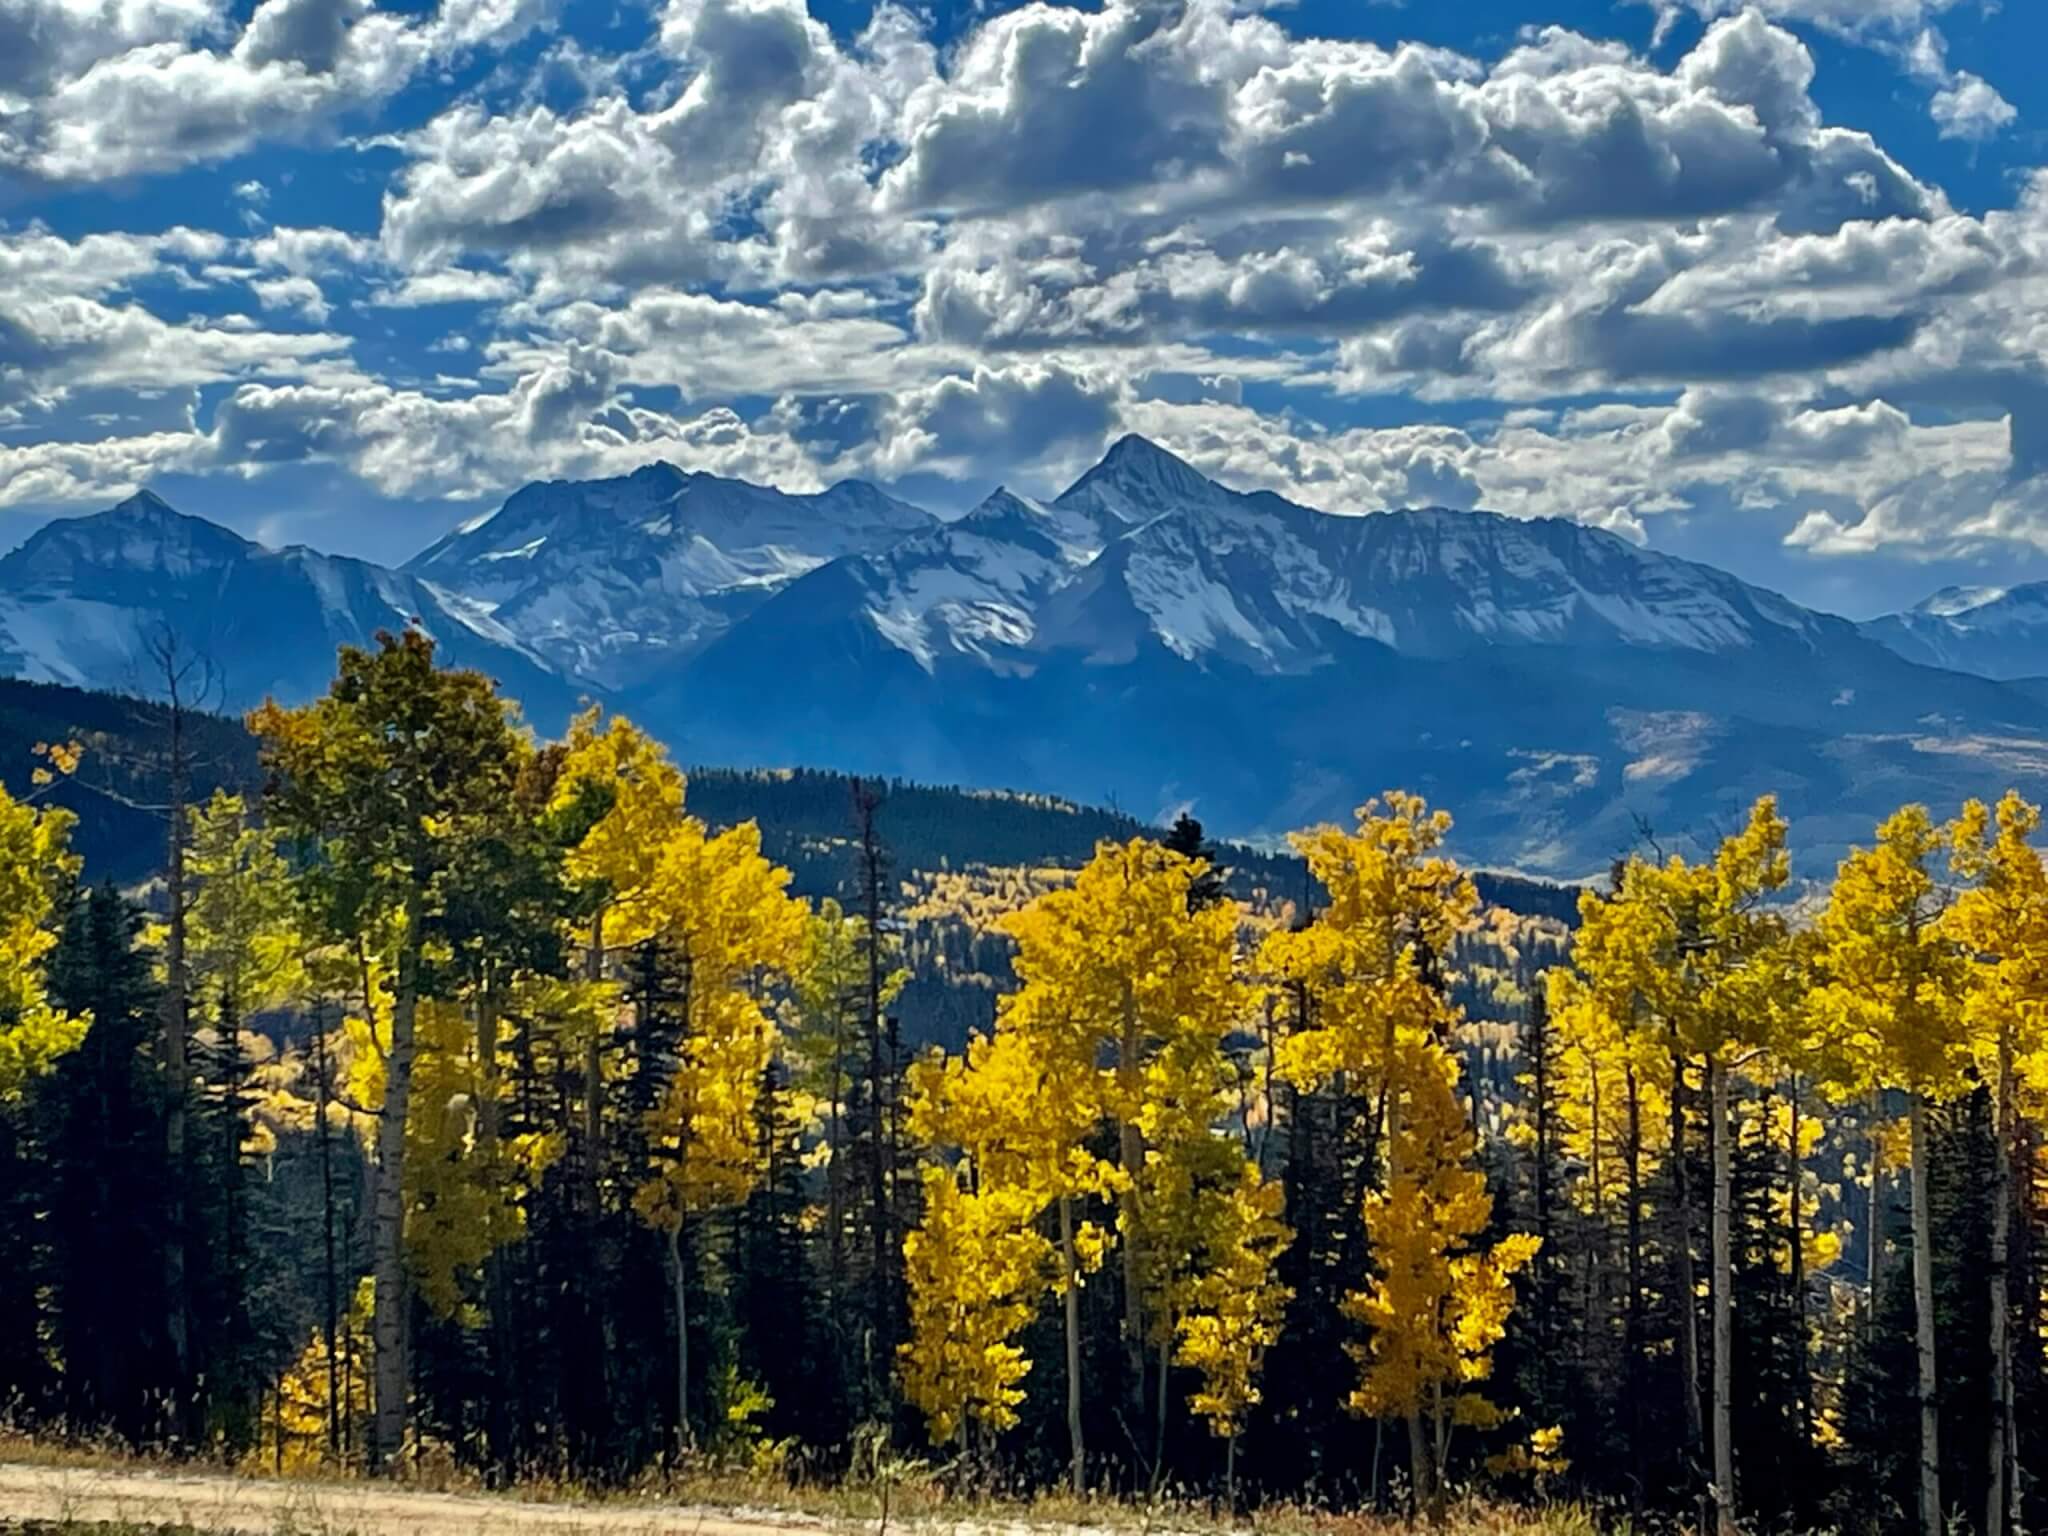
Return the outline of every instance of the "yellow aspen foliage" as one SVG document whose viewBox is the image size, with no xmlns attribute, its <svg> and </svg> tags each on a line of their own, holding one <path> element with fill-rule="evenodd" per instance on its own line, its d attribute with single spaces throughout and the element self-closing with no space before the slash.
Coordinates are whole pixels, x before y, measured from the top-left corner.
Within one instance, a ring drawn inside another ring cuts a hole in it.
<svg viewBox="0 0 2048 1536">
<path fill-rule="evenodd" d="M 1546 975 L 1547 1000 L 1558 1043 L 1555 1092 L 1560 1146 L 1581 1170 L 1570 1186 L 1575 1205 L 1590 1213 L 1606 1213 L 1626 1199 L 1632 1170 L 1637 1188 L 1654 1171 L 1669 1140 L 1668 1120 L 1674 1068 L 1671 1036 L 1678 1026 L 1670 1011 L 1684 1002 L 1670 975 L 1678 947 L 1678 923 L 1669 901 L 1666 873 L 1637 859 L 1624 866 L 1612 896 L 1589 891 L 1580 897 L 1581 925 L 1572 942 L 1570 966 L 1553 967 Z"/>
<path fill-rule="evenodd" d="M 1015 1032 L 1044 1075 L 1043 1097 L 1036 1109 L 1067 1130 L 1099 1116 L 1117 1127 L 1118 1217 L 1127 1292 L 1134 1308 L 1150 1314 L 1153 1334 L 1171 1340 L 1173 1309 L 1168 1283 L 1192 1265 L 1193 1239 L 1185 1224 L 1151 1218 L 1145 1210 L 1153 1180 L 1152 1150 L 1175 1135 L 1207 1134 L 1221 1112 L 1223 1087 L 1234 1083 L 1222 1043 L 1249 1011 L 1250 994 L 1236 971 L 1237 909 L 1228 901 L 1194 907 L 1189 894 L 1209 866 L 1141 837 L 1124 844 L 1103 842 L 1067 888 L 1047 891 L 1001 925 L 1019 945 L 1014 965 L 1022 985 L 1004 1004 L 998 1030 Z M 1142 1347 L 1144 1326 L 1126 1313 L 1127 1346 Z"/>
<path fill-rule="evenodd" d="M 768 976 L 789 974 L 801 964 L 806 938 L 806 908 L 786 893 L 791 874 L 761 855 L 759 827 L 750 822 L 713 837 L 693 818 L 685 817 L 664 842 L 653 878 L 655 930 L 680 958 L 687 979 L 687 1020 L 676 1069 L 647 1125 L 655 1164 L 636 1192 L 634 1204 L 648 1224 L 671 1230 L 689 1213 L 743 1202 L 756 1185 L 759 1158 L 755 1113 L 761 1081 L 775 1048 L 776 1025 L 761 991 Z"/>
<path fill-rule="evenodd" d="M 19 1097 L 28 1082 L 83 1039 L 90 1019 L 68 1014 L 50 1003 L 45 976 L 46 959 L 58 940 L 53 926 L 59 898 L 78 873 L 79 861 L 68 849 L 68 837 L 75 818 L 64 809 L 39 808 L 15 799 L 0 786 L 0 1105 Z"/>
<path fill-rule="evenodd" d="M 1013 1426 L 1031 1363 L 1014 1341 L 1058 1279 L 1059 1259 L 1055 1246 L 1034 1225 L 1045 1203 L 1040 1190 L 994 1183 L 969 1191 L 953 1168 L 928 1163 L 922 1173 L 924 1209 L 921 1225 L 906 1235 L 904 1246 L 912 1338 L 901 1349 L 901 1381 L 906 1398 L 926 1415 L 934 1444 L 954 1439 L 973 1420 L 996 1432 Z"/>
<path fill-rule="evenodd" d="M 1291 1292 L 1274 1279 L 1274 1264 L 1293 1235 L 1281 1220 L 1284 1190 L 1263 1179 L 1256 1165 L 1237 1155 L 1235 1144 L 1212 1137 L 1218 1162 L 1234 1165 L 1234 1181 L 1206 1189 L 1189 1210 L 1193 1259 L 1172 1300 L 1176 1334 L 1175 1363 L 1198 1372 L 1201 1380 L 1189 1403 L 1219 1437 L 1233 1437 L 1242 1431 L 1248 1412 L 1261 1401 L 1256 1377 L 1265 1354 L 1277 1340 Z"/>
<path fill-rule="evenodd" d="M 684 819 L 685 779 L 659 744 L 623 715 L 605 720 L 594 706 L 571 722 L 548 808 L 551 817 L 580 820 L 586 825 L 565 856 L 564 872 L 573 885 L 590 893 L 604 913 L 605 942 L 626 947 L 648 937 L 662 922 L 660 872 L 669 839 Z"/>
<path fill-rule="evenodd" d="M 1964 1009 L 1970 1048 L 1985 1082 L 1998 1077 L 2002 1049 L 2019 1088 L 2048 1088 L 2048 868 L 2032 841 L 2040 830 L 2041 810 L 2010 792 L 1994 807 L 1969 801 L 1951 832 L 1953 870 L 1970 884 L 1943 916 L 1943 928 L 1973 961 Z"/>
<path fill-rule="evenodd" d="M 1969 1055 L 1963 1003 L 1965 973 L 1970 965 L 1940 921 L 1947 901 L 1934 873 L 1934 860 L 1953 842 L 1921 806 L 1906 806 L 1880 825 L 1874 847 L 1855 850 L 1842 862 L 1829 901 L 1815 925 L 1824 946 L 1822 983 L 1810 993 L 1825 1081 L 1839 1092 L 1860 1093 L 1872 1087 L 1897 1087 L 1934 1099 L 1959 1091 Z"/>
<path fill-rule="evenodd" d="M 269 1407 L 270 1417 L 249 1457 L 257 1470 L 269 1470 L 281 1464 L 285 1474 L 304 1473 L 363 1450 L 371 1411 L 370 1330 L 374 1281 L 366 1275 L 358 1283 L 344 1315 L 336 1319 L 334 1352 L 331 1372 L 327 1338 L 317 1330 L 298 1358 L 277 1381 Z"/>
<path fill-rule="evenodd" d="M 1475 1387 L 1491 1374 L 1491 1349 L 1503 1337 L 1514 1299 L 1512 1277 L 1535 1257 L 1540 1241 L 1527 1233 L 1505 1236 L 1488 1248 L 1482 1241 L 1493 1214 L 1484 1174 L 1475 1164 L 1475 1137 L 1456 1092 L 1457 1064 L 1450 1054 L 1431 1041 L 1406 1039 L 1396 1066 L 1395 1117 L 1386 1187 L 1368 1193 L 1366 1215 L 1374 1271 L 1366 1287 L 1347 1298 L 1346 1311 L 1370 1330 L 1357 1352 L 1363 1370 L 1351 1406 L 1364 1416 L 1421 1418 L 1432 1427 L 1433 1465 L 1440 1468 L 1451 1425 L 1491 1426 L 1499 1412 Z"/>
<path fill-rule="evenodd" d="M 908 1124 L 912 1136 L 928 1147 L 957 1149 L 972 1161 L 978 1183 L 996 1182 L 1039 1193 L 1042 1209 L 1059 1195 L 1110 1195 L 1120 1189 L 1123 1175 L 1111 1161 L 1093 1155 L 1082 1143 L 1102 1116 L 1096 1073 L 1061 1073 L 1058 1062 L 1033 1048 L 1034 1042 L 1006 1016 L 993 1036 L 975 1034 L 963 1056 L 928 1055 L 913 1063 L 909 1071 Z"/>
<path fill-rule="evenodd" d="M 1111 1195 L 1123 1186 L 1121 1169 L 1088 1151 L 1083 1141 L 1101 1115 L 1095 1072 L 1061 1072 L 1006 1015 L 994 1036 L 975 1035 L 963 1057 L 927 1056 L 911 1066 L 908 1122 L 911 1135 L 928 1147 L 957 1149 L 958 1168 L 934 1161 L 924 1168 L 925 1210 L 920 1226 L 904 1240 L 911 1332 L 899 1349 L 905 1394 L 924 1414 L 934 1444 L 954 1438 L 972 1418 L 999 1432 L 1013 1423 L 1019 1383 L 1032 1365 L 1014 1341 L 1045 1298 L 1101 1267 L 1108 1237 L 1099 1223 L 1084 1220 L 1074 1226 L 1075 1275 L 1070 1279 L 1061 1253 L 1037 1226 L 1056 1199 Z"/>
<path fill-rule="evenodd" d="M 1272 933 L 1261 947 L 1260 968 L 1268 976 L 1300 985 L 1315 997 L 1312 1026 L 1291 1033 L 1279 1046 L 1277 1067 L 1284 1078 L 1306 1087 L 1339 1074 L 1384 1071 L 1398 1030 L 1431 1030 L 1439 1020 L 1443 1001 L 1424 971 L 1425 957 L 1444 958 L 1478 911 L 1477 891 L 1460 867 L 1437 851 L 1453 825 L 1447 812 L 1431 812 L 1419 796 L 1392 790 L 1359 808 L 1353 834 L 1328 825 L 1289 838 L 1328 894 L 1327 905 L 1307 928 Z"/>
<path fill-rule="evenodd" d="M 477 1032 L 461 1004 L 423 999 L 418 1016 L 418 1050 L 407 1127 L 406 1250 L 409 1270 L 423 1298 L 440 1317 L 458 1317 L 468 1326 L 480 1325 L 482 1317 L 467 1314 L 472 1300 L 463 1283 L 492 1253 L 525 1235 L 525 1195 L 561 1152 L 561 1133 L 526 1133 L 500 1139 L 494 1150 L 479 1143 L 478 1127 L 487 1078 L 477 1054 Z M 488 1077 L 502 1101 L 510 1099 L 502 1069 Z"/>
<path fill-rule="evenodd" d="M 1175 853 L 1153 840 L 1138 837 L 1126 844 L 1103 843 L 1069 887 L 1049 891 L 1000 925 L 1019 945 L 1014 967 L 1022 986 L 1004 1005 L 1004 1024 L 1030 1037 L 1050 1060 L 1093 1068 L 1107 1045 L 1114 1059 L 1094 1087 L 1104 1113 L 1135 1129 L 1146 1101 L 1145 1062 L 1174 1041 L 1219 1045 L 1246 1011 L 1247 997 L 1235 969 L 1236 908 L 1225 902 L 1190 912 L 1188 891 L 1208 866 Z M 1081 1072 L 1055 1071 L 1054 1081 L 1080 1093 Z"/>
<path fill-rule="evenodd" d="M 1139 1120 L 1147 1149 L 1138 1208 L 1146 1286 L 1153 1299 L 1153 1334 L 1170 1345 L 1177 1363 L 1199 1370 L 1201 1379 L 1190 1404 L 1219 1437 L 1234 1437 L 1259 1397 L 1254 1381 L 1263 1356 L 1276 1338 L 1290 1292 L 1273 1278 L 1274 1263 L 1292 1235 L 1280 1219 L 1283 1191 L 1265 1182 L 1237 1139 L 1217 1134 L 1236 1082 L 1234 1070 L 1217 1048 L 1199 1037 L 1170 1040 L 1147 1067 L 1145 1104 Z"/>
<path fill-rule="evenodd" d="M 279 851 L 275 835 L 252 823 L 241 797 L 217 790 L 206 805 L 191 808 L 186 868 L 193 889 L 187 914 L 187 955 L 195 1001 L 202 1017 L 216 1017 L 224 1006 L 242 1017 L 283 1004 L 299 993 L 305 980 L 305 953 L 289 866 Z"/>
</svg>

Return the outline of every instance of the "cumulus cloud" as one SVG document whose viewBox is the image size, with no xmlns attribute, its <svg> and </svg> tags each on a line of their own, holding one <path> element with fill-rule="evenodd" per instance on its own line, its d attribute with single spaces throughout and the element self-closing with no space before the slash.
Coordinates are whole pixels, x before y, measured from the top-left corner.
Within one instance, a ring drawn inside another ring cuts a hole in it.
<svg viewBox="0 0 2048 1536">
<path fill-rule="evenodd" d="M 116 389 L 158 392 L 254 377 L 293 377 L 327 365 L 347 348 L 347 338 L 322 331 L 277 331 L 241 315 L 168 321 L 132 291 L 169 274 L 194 287 L 206 286 L 205 272 L 233 250 L 225 236 L 178 227 L 155 236 L 95 234 L 71 241 L 33 225 L 19 234 L 0 234 L 0 288 L 8 295 L 0 310 L 0 409 L 45 415 L 79 391 Z M 263 306 L 323 310 L 317 288 L 308 284 L 272 290 Z"/>
<path fill-rule="evenodd" d="M 1995 137 L 2018 119 L 2018 110 L 1982 78 L 1963 70 L 1957 73 L 1932 99 L 1930 111 L 1942 137 L 1981 142 Z"/>
<path fill-rule="evenodd" d="M 115 5 L 56 0 L 8 0 L 0 6 L 0 167 L 48 181 L 87 182 L 137 176 L 225 158 L 266 140 L 294 140 L 319 132 L 341 114 L 385 101 L 430 63 L 485 44 L 501 44 L 538 26 L 548 15 L 548 0 L 451 0 L 431 18 L 379 10 L 374 0 L 261 0 L 236 32 L 230 8 L 216 0 L 143 0 Z"/>
<path fill-rule="evenodd" d="M 356 165 L 385 179 L 368 227 L 267 227 L 297 199 L 238 192 L 236 236 L 180 229 L 64 239 L 35 226 L 0 233 L 0 429 L 10 429 L 0 501 L 89 498 L 169 470 L 244 474 L 314 460 L 390 495 L 482 497 L 536 476 L 608 473 L 660 456 L 797 487 L 848 473 L 1054 488 L 1126 429 L 1153 434 L 1206 470 L 1341 511 L 1424 504 L 1576 517 L 1640 537 L 1661 515 L 1771 513 L 1770 532 L 1819 557 L 2035 537 L 2048 465 L 2048 179 L 1988 215 L 1964 216 L 1865 133 L 1830 124 L 1818 103 L 1811 29 L 1884 47 L 1927 89 L 1940 132 L 1977 143 L 2011 128 L 2012 110 L 1989 84 L 1947 65 L 1940 0 L 1684 0 L 1661 7 L 1699 20 L 1683 48 L 1646 54 L 1558 27 L 1529 29 L 1497 57 L 1306 36 L 1292 12 L 1216 0 L 1018 6 L 975 22 L 943 50 L 913 10 L 883 3 L 858 35 L 832 32 L 798 0 L 661 0 L 642 47 L 520 84 L 520 63 L 435 101 L 420 88 L 466 51 L 497 49 L 545 20 L 549 0 L 444 0 L 431 12 L 357 0 L 269 0 L 232 12 L 211 0 L 0 0 L 0 171 L 77 181 L 150 175 L 359 121 L 390 129 Z M 196 401 L 181 431 L 168 404 L 96 420 L 104 396 Z M 375 111 L 410 86 L 428 110 L 385 126 Z M 457 351 L 473 378 L 434 374 Z"/>
</svg>

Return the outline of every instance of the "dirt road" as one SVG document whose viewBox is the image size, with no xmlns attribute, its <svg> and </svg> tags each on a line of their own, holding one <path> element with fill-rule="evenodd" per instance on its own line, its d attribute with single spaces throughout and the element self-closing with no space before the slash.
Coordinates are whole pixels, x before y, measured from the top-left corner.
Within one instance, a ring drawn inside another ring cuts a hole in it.
<svg viewBox="0 0 2048 1536">
<path fill-rule="evenodd" d="M 214 1475 L 0 1465 L 0 1519 L 190 1525 L 203 1532 L 255 1536 L 569 1536 L 791 1536 L 792 1531 L 822 1533 L 828 1528 L 814 1522 L 661 1505 L 544 1505 L 480 1496 L 426 1493 L 356 1484 L 257 1480 Z"/>
</svg>

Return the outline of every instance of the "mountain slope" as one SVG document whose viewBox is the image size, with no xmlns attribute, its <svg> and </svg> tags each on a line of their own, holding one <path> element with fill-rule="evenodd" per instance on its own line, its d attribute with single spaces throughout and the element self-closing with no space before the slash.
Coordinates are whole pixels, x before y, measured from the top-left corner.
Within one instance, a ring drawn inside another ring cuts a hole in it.
<svg viewBox="0 0 2048 1536">
<path fill-rule="evenodd" d="M 379 630 L 396 631 L 415 621 L 436 640 L 446 661 L 489 673 L 544 726 L 556 725 L 574 703 L 573 692 L 484 611 L 412 577 L 358 560 L 327 556 L 301 547 L 273 551 L 200 518 L 187 517 L 145 491 L 100 514 L 50 523 L 0 561 L 0 675 L 149 694 L 162 684 L 150 646 L 168 632 L 189 655 L 207 660 L 216 674 L 215 705 L 246 709 L 269 696 L 298 701 L 323 691 L 332 676 L 337 645 L 368 645 Z"/>
<path fill-rule="evenodd" d="M 2048 708 L 2020 691 L 1911 664 L 1848 624 L 1727 576 L 1576 524 L 1424 510 L 1344 518 L 1215 485 L 1152 445 L 1131 440 L 1046 507 L 1009 497 L 880 555 L 850 557 L 795 581 L 669 678 L 634 693 L 633 707 L 696 756 L 749 763 L 804 762 L 965 782 L 1003 782 L 1159 815 L 1185 802 L 1219 826 L 1266 835 L 1347 810 L 1386 785 L 1415 787 L 1458 814 L 1467 857 L 1573 876 L 1596 872 L 1649 822 L 1668 847 L 1709 840 L 1758 792 L 1782 791 L 1814 874 L 1904 798 L 1944 804 L 2015 781 L 2048 792 L 2048 760 L 2016 745 L 2048 741 Z M 1086 515 L 1103 548 L 1053 531 Z"/>
<path fill-rule="evenodd" d="M 612 481 L 538 483 L 519 490 L 496 512 L 458 528 L 407 563 L 403 571 L 470 599 L 564 675 L 608 688 L 624 686 L 676 664 L 792 579 L 843 555 L 878 550 L 934 526 L 937 519 L 862 482 L 846 481 L 814 495 L 797 495 L 658 463 Z"/>
<path fill-rule="evenodd" d="M 2034 582 L 2010 588 L 1947 588 L 1906 612 L 1885 616 L 1862 625 L 1863 632 L 1905 658 L 1925 664 L 2002 680 L 2048 677 L 2048 582 Z"/>
</svg>

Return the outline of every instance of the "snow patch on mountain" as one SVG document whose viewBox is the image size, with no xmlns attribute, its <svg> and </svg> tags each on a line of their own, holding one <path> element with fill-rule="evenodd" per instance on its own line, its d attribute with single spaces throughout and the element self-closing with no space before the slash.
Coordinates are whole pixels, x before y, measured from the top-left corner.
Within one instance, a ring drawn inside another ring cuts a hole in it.
<svg viewBox="0 0 2048 1536">
<path fill-rule="evenodd" d="M 862 482 L 847 481 L 816 494 L 795 494 L 658 463 L 607 481 L 538 483 L 518 490 L 495 513 L 469 520 L 406 564 L 405 570 L 482 606 L 565 675 L 604 687 L 621 687 L 651 677 L 686 658 L 788 583 L 843 555 L 878 550 L 935 525 L 937 519 Z"/>
<path fill-rule="evenodd" d="M 1912 609 L 1872 620 L 1862 626 L 1863 632 L 1906 658 L 1927 665 L 2003 680 L 2048 676 L 2048 583 L 2036 582 L 2011 587 L 1950 587 L 1937 592 Z"/>
</svg>

